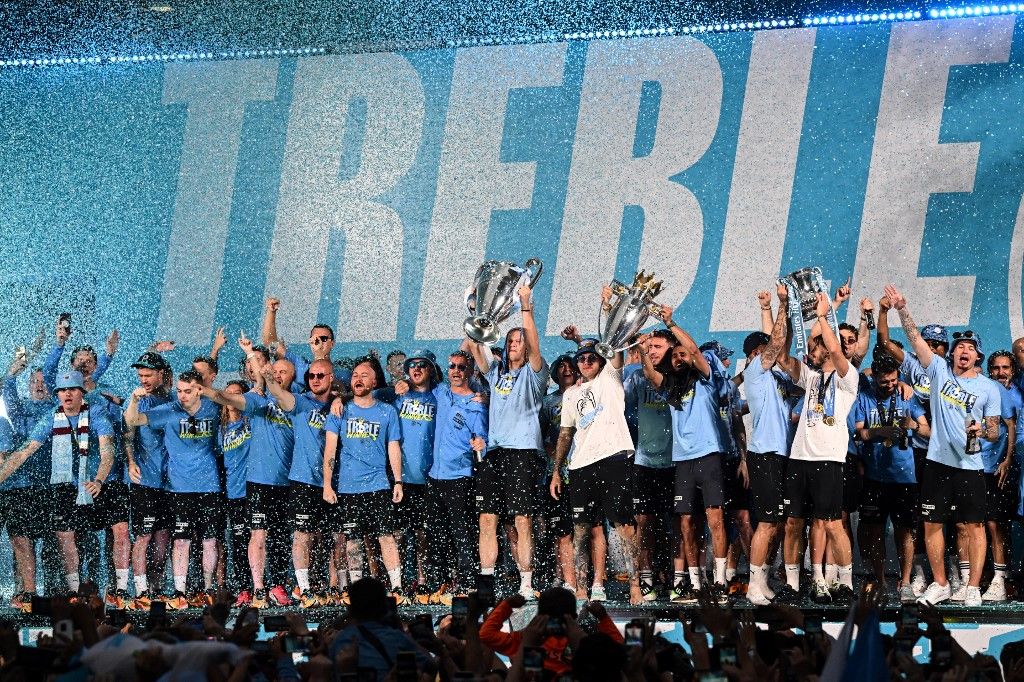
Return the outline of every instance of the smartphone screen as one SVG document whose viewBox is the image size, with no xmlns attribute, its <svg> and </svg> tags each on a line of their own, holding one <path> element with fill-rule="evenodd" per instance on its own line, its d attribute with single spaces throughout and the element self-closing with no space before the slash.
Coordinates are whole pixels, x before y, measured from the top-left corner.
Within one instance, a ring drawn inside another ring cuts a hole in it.
<svg viewBox="0 0 1024 682">
<path fill-rule="evenodd" d="M 822 631 L 822 621 L 820 616 L 804 616 L 804 632 L 807 634 L 820 634 Z"/>
<path fill-rule="evenodd" d="M 287 631 L 289 627 L 286 617 L 282 615 L 268 615 L 263 617 L 263 627 L 266 632 L 280 632 Z"/>
<path fill-rule="evenodd" d="M 628 624 L 625 628 L 625 642 L 627 646 L 643 646 L 644 631 L 642 626 L 632 624 Z"/>
<path fill-rule="evenodd" d="M 453 617 L 460 617 L 464 618 L 468 616 L 468 597 L 462 596 L 453 597 L 452 604 L 452 610 L 451 612 Z"/>
<path fill-rule="evenodd" d="M 526 647 L 524 650 L 523 664 L 524 668 L 527 672 L 542 672 L 543 666 L 546 654 L 542 647 Z"/>
</svg>

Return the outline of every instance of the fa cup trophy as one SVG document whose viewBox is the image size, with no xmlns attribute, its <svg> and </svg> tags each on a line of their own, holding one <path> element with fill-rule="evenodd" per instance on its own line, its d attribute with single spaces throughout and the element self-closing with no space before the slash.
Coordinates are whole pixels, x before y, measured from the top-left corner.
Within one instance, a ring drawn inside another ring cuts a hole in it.
<svg viewBox="0 0 1024 682">
<path fill-rule="evenodd" d="M 521 307 L 517 291 L 524 285 L 532 288 L 540 278 L 544 266 L 538 258 L 531 258 L 521 267 L 511 262 L 491 260 L 482 264 L 475 275 L 473 285 L 466 293 L 466 306 L 470 316 L 464 321 L 464 330 L 471 339 L 489 345 L 494 343 L 500 338 L 501 333 L 498 325 Z"/>
<path fill-rule="evenodd" d="M 653 282 L 654 272 L 648 275 L 642 270 L 635 275 L 632 286 L 627 286 L 614 279 L 610 285 L 613 294 L 617 297 L 607 308 L 603 305 L 599 311 L 598 322 L 598 330 L 599 342 L 594 349 L 602 356 L 609 359 L 630 347 L 629 339 L 644 327 L 650 314 L 658 315 L 661 307 L 652 300 L 661 292 L 663 282 Z M 602 313 L 606 313 L 607 318 L 602 328 Z"/>
<path fill-rule="evenodd" d="M 787 287 L 789 294 L 789 319 L 796 345 L 796 357 L 803 357 L 807 350 L 807 334 L 816 319 L 816 297 L 819 292 L 829 296 L 829 290 L 823 278 L 821 267 L 805 267 L 779 279 L 779 283 Z M 834 309 L 829 297 L 829 310 L 826 320 L 838 336 L 838 327 Z"/>
</svg>

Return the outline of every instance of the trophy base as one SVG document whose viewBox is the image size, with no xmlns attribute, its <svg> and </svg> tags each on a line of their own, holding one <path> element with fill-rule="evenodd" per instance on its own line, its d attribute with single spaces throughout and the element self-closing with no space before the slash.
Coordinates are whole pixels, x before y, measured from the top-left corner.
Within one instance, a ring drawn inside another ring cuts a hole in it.
<svg viewBox="0 0 1024 682">
<path fill-rule="evenodd" d="M 500 337 L 500 331 L 497 325 L 493 321 L 486 317 L 480 316 L 471 316 L 464 321 L 464 330 L 467 335 L 476 342 L 488 345 L 494 344 Z"/>
<path fill-rule="evenodd" d="M 599 343 L 595 345 L 595 350 L 599 355 L 608 360 L 610 360 L 617 354 L 617 350 L 609 344 L 605 343 Z"/>
</svg>

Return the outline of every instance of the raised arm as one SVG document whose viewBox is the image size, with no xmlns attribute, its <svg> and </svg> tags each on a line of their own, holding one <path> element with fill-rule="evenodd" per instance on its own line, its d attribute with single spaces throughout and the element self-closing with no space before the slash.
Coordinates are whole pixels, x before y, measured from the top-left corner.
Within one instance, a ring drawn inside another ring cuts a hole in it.
<svg viewBox="0 0 1024 682">
<path fill-rule="evenodd" d="M 8 478 L 33 454 L 41 447 L 41 443 L 37 441 L 30 441 L 25 447 L 12 453 L 3 459 L 3 463 L 0 467 L 0 483 L 3 483 Z"/>
<path fill-rule="evenodd" d="M 677 324 L 672 318 L 672 308 L 663 304 L 661 311 L 661 317 L 667 327 L 673 334 L 676 339 L 687 351 L 688 355 L 694 358 L 693 367 L 705 378 L 709 378 L 711 374 L 711 367 L 695 342 L 690 335 Z"/>
<path fill-rule="evenodd" d="M 770 371 L 782 354 L 786 345 L 788 325 L 787 304 L 780 298 L 780 306 L 775 320 L 770 330 L 770 336 L 769 343 L 761 353 L 761 364 L 765 371 Z M 780 284 L 780 290 L 785 290 L 784 286 Z M 788 301 L 788 290 L 785 295 Z"/>
<path fill-rule="evenodd" d="M 771 295 L 769 291 L 765 290 L 758 291 L 757 297 L 760 307 L 761 331 L 767 334 L 771 334 L 774 324 L 774 319 L 772 315 L 771 304 Z"/>
<path fill-rule="evenodd" d="M 850 279 L 848 278 L 846 282 L 836 289 L 835 295 L 832 306 L 838 317 L 839 307 L 851 297 Z"/>
<path fill-rule="evenodd" d="M 266 299 L 265 308 L 265 314 L 263 322 L 261 336 L 263 344 L 267 346 L 278 340 L 276 325 L 276 316 L 280 306 L 280 300 L 276 298 L 271 297 Z"/>
<path fill-rule="evenodd" d="M 892 306 L 887 296 L 883 296 L 879 301 L 879 314 L 877 320 L 876 339 L 876 343 L 882 346 L 886 353 L 902 364 L 905 358 L 905 352 L 899 347 L 891 342 L 887 315 Z"/>
<path fill-rule="evenodd" d="M 474 341 L 467 337 L 463 342 L 462 349 L 470 352 L 479 371 L 486 375 L 491 363 L 490 357 L 490 349 L 485 345 Z"/>
<path fill-rule="evenodd" d="M 519 291 L 525 342 L 530 365 L 534 372 L 538 372 L 542 369 L 544 360 L 541 354 L 539 335 L 534 316 L 534 305 L 532 299 L 532 289 L 528 286 L 522 286 Z"/>
<path fill-rule="evenodd" d="M 246 404 L 244 395 L 238 394 L 229 394 L 216 389 L 203 386 L 200 391 L 201 396 L 206 398 L 219 405 L 232 408 L 241 412 L 245 410 Z"/>
<path fill-rule="evenodd" d="M 638 347 L 640 355 L 643 372 L 648 380 L 655 389 L 660 389 L 664 381 L 664 375 L 655 368 L 649 354 L 649 345 L 650 335 L 647 334 L 642 337 Z"/>
<path fill-rule="evenodd" d="M 295 408 L 296 402 L 295 395 L 286 387 L 281 386 L 274 380 L 272 367 L 269 363 L 261 366 L 260 371 L 265 381 L 268 393 L 275 399 L 283 411 L 289 412 Z"/>
<path fill-rule="evenodd" d="M 885 294 L 892 306 L 898 313 L 910 347 L 916 355 L 922 367 L 927 368 L 931 363 L 933 356 L 931 349 L 921 337 L 917 326 L 910 314 L 905 297 L 891 284 L 884 287 Z"/>
<path fill-rule="evenodd" d="M 850 369 L 850 363 L 843 353 L 841 343 L 827 320 L 827 315 L 830 309 L 828 296 L 820 291 L 817 295 L 816 313 L 822 340 L 828 353 L 840 376 L 845 377 Z"/>
<path fill-rule="evenodd" d="M 613 294 L 612 288 L 607 284 L 602 287 L 602 307 L 606 309 L 610 305 L 610 301 Z M 624 363 L 624 352 L 617 352 L 610 361 L 612 367 L 618 370 L 622 368 Z M 576 329 L 575 325 L 571 325 L 567 329 Z M 565 332 L 563 329 L 563 336 Z"/>
<path fill-rule="evenodd" d="M 874 306 L 873 301 L 869 298 L 865 297 L 860 301 L 861 316 L 858 331 L 858 338 L 855 350 L 851 360 L 855 366 L 859 368 L 867 354 L 870 342 L 870 330 L 867 323 L 867 316 L 869 312 L 873 313 Z"/>
<path fill-rule="evenodd" d="M 147 394 L 146 389 L 139 385 L 129 396 L 128 401 L 124 411 L 124 420 L 127 426 L 132 427 L 142 426 L 148 424 L 148 418 L 145 413 L 140 412 L 138 408 L 138 401 Z"/>
<path fill-rule="evenodd" d="M 217 360 L 221 351 L 227 342 L 227 339 L 225 331 L 225 327 L 221 326 L 216 331 L 210 353 L 210 357 Z"/>
</svg>

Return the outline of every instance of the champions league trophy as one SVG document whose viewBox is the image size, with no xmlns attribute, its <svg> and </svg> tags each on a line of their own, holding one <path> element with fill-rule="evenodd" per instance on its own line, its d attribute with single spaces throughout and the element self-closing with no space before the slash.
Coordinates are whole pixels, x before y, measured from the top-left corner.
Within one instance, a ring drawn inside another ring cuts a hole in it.
<svg viewBox="0 0 1024 682">
<path fill-rule="evenodd" d="M 789 294 L 789 320 L 796 343 L 796 357 L 803 357 L 807 350 L 807 334 L 816 319 L 816 297 L 819 292 L 829 296 L 829 290 L 823 278 L 821 267 L 805 267 L 779 279 L 779 283 L 787 287 Z M 829 297 L 829 309 L 826 318 L 838 337 L 838 327 L 834 309 Z"/>
<path fill-rule="evenodd" d="M 543 270 L 543 263 L 538 258 L 531 258 L 521 267 L 511 262 L 490 260 L 482 264 L 475 275 L 473 285 L 466 293 L 466 306 L 470 316 L 464 321 L 464 330 L 469 337 L 477 342 L 491 345 L 499 339 L 501 333 L 498 325 L 521 307 L 517 291 L 524 285 L 532 288 L 539 279 Z"/>
<path fill-rule="evenodd" d="M 615 279 L 609 286 L 618 298 L 606 309 L 604 305 L 599 309 L 598 324 L 599 342 L 594 349 L 604 358 L 609 359 L 632 346 L 628 340 L 644 327 L 650 314 L 659 315 L 661 307 L 652 300 L 661 292 L 663 282 L 653 282 L 654 272 L 648 275 L 642 270 L 635 275 L 632 285 L 628 287 Z M 606 313 L 607 319 L 603 328 L 601 322 L 602 312 Z"/>
</svg>

